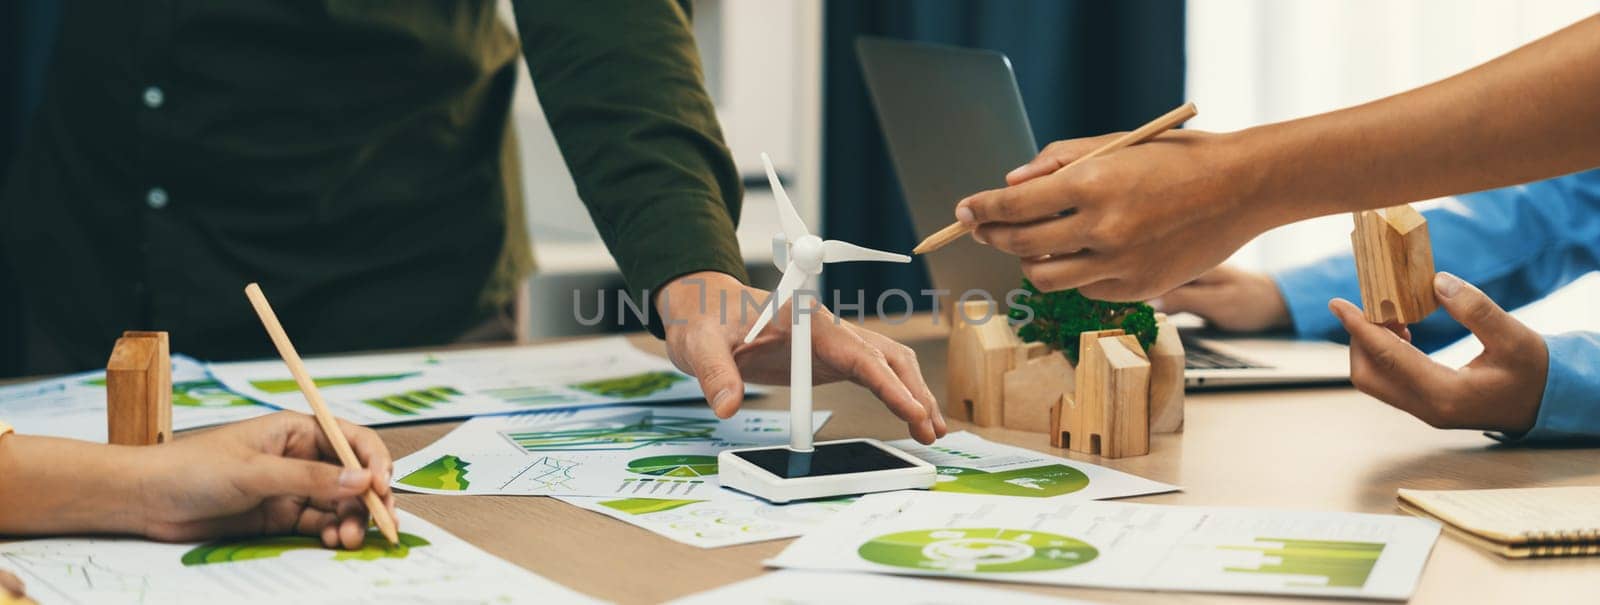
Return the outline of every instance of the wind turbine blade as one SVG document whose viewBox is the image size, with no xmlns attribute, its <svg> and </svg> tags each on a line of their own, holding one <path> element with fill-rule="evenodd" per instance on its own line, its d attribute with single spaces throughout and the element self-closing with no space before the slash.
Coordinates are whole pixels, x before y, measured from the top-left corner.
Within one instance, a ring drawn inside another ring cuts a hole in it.
<svg viewBox="0 0 1600 605">
<path fill-rule="evenodd" d="M 823 263 L 859 261 L 870 261 L 904 263 L 910 262 L 910 257 L 905 255 L 870 249 L 846 242 L 835 240 L 828 240 L 823 242 Z"/>
<path fill-rule="evenodd" d="M 775 316 L 779 310 L 792 296 L 795 290 L 802 286 L 807 275 L 805 271 L 791 262 L 787 267 L 779 283 L 761 314 L 744 339 L 745 344 L 751 342 Z"/>
<path fill-rule="evenodd" d="M 761 155 L 770 186 L 776 201 L 779 219 L 782 231 L 789 242 L 796 242 L 809 233 L 806 227 L 794 208 L 781 183 L 769 156 L 764 151 Z"/>
<path fill-rule="evenodd" d="M 789 246 L 787 238 L 781 234 L 775 234 L 772 239 L 771 245 L 772 249 L 774 268 L 785 269 L 788 264 L 788 248 Z"/>
</svg>

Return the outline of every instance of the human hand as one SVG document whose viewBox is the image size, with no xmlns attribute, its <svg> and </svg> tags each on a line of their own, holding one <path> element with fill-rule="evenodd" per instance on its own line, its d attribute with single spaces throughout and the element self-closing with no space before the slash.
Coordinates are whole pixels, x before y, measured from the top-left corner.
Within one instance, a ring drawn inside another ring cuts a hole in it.
<svg viewBox="0 0 1600 605">
<path fill-rule="evenodd" d="M 25 587 L 21 580 L 7 571 L 0 570 L 0 604 L 23 603 L 34 603 L 26 598 Z"/>
<path fill-rule="evenodd" d="M 1034 160 L 1007 175 L 1008 187 L 976 193 L 961 201 L 956 208 L 957 221 L 976 228 L 973 236 L 980 242 L 1020 257 L 1025 275 L 1044 292 L 1077 288 L 1089 298 L 1120 301 L 1148 299 L 1173 289 L 1222 262 L 1249 239 L 1275 224 L 1275 219 L 1249 203 L 1252 179 L 1235 167 L 1243 164 L 1232 136 L 1183 129 L 1168 132 L 1152 140 L 1087 160 L 1069 170 L 1058 169 L 1121 134 L 1051 143 Z"/>
<path fill-rule="evenodd" d="M 1330 302 L 1330 309 L 1351 335 L 1351 380 L 1359 390 L 1413 415 L 1436 428 L 1462 428 L 1521 433 L 1532 428 L 1542 399 L 1548 366 L 1548 351 L 1541 336 L 1509 315 L 1479 289 L 1443 271 L 1434 277 L 1435 296 L 1448 313 L 1482 340 L 1484 352 L 1458 371 L 1435 362 L 1410 344 L 1409 331 L 1403 326 L 1386 326 L 1369 323 L 1354 304 L 1338 298 Z"/>
<path fill-rule="evenodd" d="M 668 356 L 678 368 L 696 377 L 714 412 L 721 418 L 731 418 L 742 404 L 745 380 L 765 384 L 788 384 L 791 322 L 781 320 L 791 315 L 786 304 L 751 344 L 742 341 L 760 313 L 740 302 L 746 298 L 762 305 L 770 293 L 743 285 L 731 276 L 715 272 L 701 272 L 682 276 L 664 287 L 657 305 L 664 317 Z M 915 353 L 908 347 L 875 332 L 844 322 L 836 322 L 834 316 L 820 305 L 812 317 L 813 382 L 821 384 L 848 379 L 871 390 L 898 417 L 907 423 L 910 434 L 919 442 L 930 443 L 948 431 L 936 401 L 923 378 Z"/>
<path fill-rule="evenodd" d="M 1210 326 L 1226 331 L 1241 332 L 1256 332 L 1287 328 L 1292 325 L 1286 303 L 1276 284 L 1269 275 L 1221 265 L 1148 303 L 1158 311 L 1168 313 L 1189 312 L 1204 318 Z"/>
<path fill-rule="evenodd" d="M 372 488 L 394 513 L 393 497 L 389 483 L 393 463 L 386 447 L 373 430 L 340 421 L 340 426 L 364 468 L 347 470 L 340 465 L 332 446 L 312 416 L 291 412 L 281 412 L 185 437 L 165 445 L 139 449 L 139 453 L 150 457 L 140 465 L 143 475 L 139 484 L 139 505 L 142 511 L 142 526 L 134 531 L 157 540 L 184 541 L 236 535 L 296 534 L 318 536 L 326 547 L 360 548 L 368 528 L 368 512 L 361 499 L 365 491 Z"/>
</svg>

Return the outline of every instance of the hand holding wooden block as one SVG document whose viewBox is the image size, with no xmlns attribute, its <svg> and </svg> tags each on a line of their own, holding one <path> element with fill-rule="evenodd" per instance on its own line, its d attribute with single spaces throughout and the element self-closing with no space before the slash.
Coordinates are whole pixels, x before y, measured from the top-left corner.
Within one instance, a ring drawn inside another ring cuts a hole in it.
<svg viewBox="0 0 1600 605">
<path fill-rule="evenodd" d="M 170 348 L 167 333 L 129 331 L 116 341 L 106 369 L 108 443 L 123 445 L 154 445 L 171 439 L 171 398 L 172 394 Z"/>
<path fill-rule="evenodd" d="M 1361 290 L 1364 315 L 1369 322 L 1412 324 L 1420 321 L 1437 308 L 1432 286 L 1435 269 L 1426 219 L 1409 205 L 1403 204 L 1378 211 L 1367 210 L 1353 213 L 1355 227 L 1351 235 Z"/>
</svg>

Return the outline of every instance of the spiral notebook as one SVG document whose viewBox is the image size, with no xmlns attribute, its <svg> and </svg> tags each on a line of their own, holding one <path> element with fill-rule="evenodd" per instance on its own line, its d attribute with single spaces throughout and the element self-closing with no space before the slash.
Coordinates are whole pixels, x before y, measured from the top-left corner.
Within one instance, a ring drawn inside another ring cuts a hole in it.
<svg viewBox="0 0 1600 605">
<path fill-rule="evenodd" d="M 1550 488 L 1476 490 L 1398 490 L 1399 509 L 1414 515 L 1436 519 L 1444 523 L 1447 532 L 1478 547 L 1512 558 L 1576 556 L 1600 555 L 1600 487 L 1554 487 Z"/>
</svg>

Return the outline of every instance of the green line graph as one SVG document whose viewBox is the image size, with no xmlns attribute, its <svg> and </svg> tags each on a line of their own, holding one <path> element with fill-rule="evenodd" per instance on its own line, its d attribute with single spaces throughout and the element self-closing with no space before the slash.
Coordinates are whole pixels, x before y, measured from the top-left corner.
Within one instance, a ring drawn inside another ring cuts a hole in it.
<svg viewBox="0 0 1600 605">
<path fill-rule="evenodd" d="M 680 382 L 688 380 L 687 376 L 677 372 L 661 370 L 595 380 L 572 384 L 572 388 L 604 396 L 622 398 L 636 398 L 648 396 L 667 389 Z"/>
<path fill-rule="evenodd" d="M 1258 552 L 1268 558 L 1255 567 L 1226 567 L 1224 573 L 1276 574 L 1322 577 L 1326 582 L 1289 581 L 1289 585 L 1296 586 L 1363 587 L 1384 549 L 1384 543 L 1344 541 L 1302 540 L 1263 537 L 1256 539 L 1256 545 L 1226 545 L 1216 547 L 1221 550 Z"/>
<path fill-rule="evenodd" d="M 667 443 L 676 444 L 711 441 L 719 420 L 666 416 L 646 415 L 638 420 L 561 426 L 539 430 L 502 431 L 502 435 L 527 452 L 553 450 L 631 450 L 650 445 Z"/>
<path fill-rule="evenodd" d="M 578 399 L 570 391 L 547 385 L 536 385 L 483 389 L 479 393 L 509 404 L 528 407 L 555 406 L 572 403 Z"/>
<path fill-rule="evenodd" d="M 197 546 L 182 555 L 181 561 L 184 566 L 197 566 L 263 559 L 278 558 L 291 551 L 322 551 L 330 554 L 329 559 L 335 561 L 374 561 L 386 558 L 396 559 L 408 557 L 410 549 L 430 545 L 427 540 L 413 534 L 399 533 L 400 545 L 392 546 L 375 530 L 370 530 L 360 548 L 352 550 L 325 549 L 318 538 L 307 536 L 279 536 L 217 541 Z"/>
</svg>

